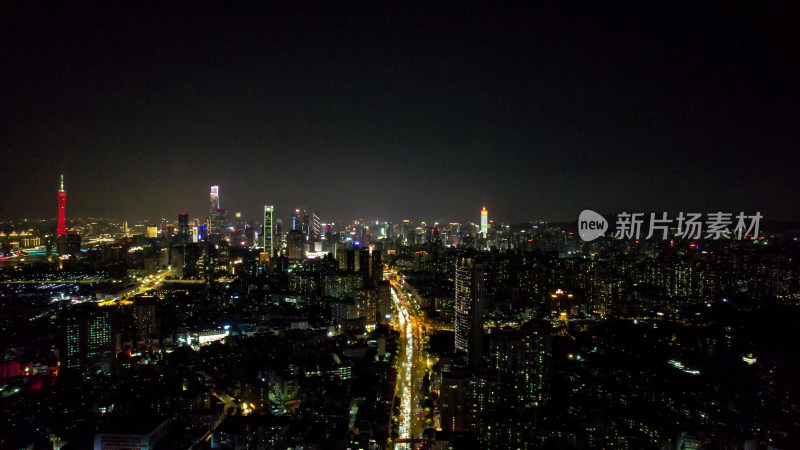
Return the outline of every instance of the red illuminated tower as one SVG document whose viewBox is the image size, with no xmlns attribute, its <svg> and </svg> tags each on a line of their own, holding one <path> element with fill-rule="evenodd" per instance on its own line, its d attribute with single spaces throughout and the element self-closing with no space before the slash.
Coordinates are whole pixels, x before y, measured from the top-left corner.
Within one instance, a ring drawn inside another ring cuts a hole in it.
<svg viewBox="0 0 800 450">
<path fill-rule="evenodd" d="M 61 176 L 61 183 L 60 188 L 58 192 L 58 205 L 59 211 L 57 232 L 57 236 L 61 236 L 66 235 L 65 222 L 65 211 L 66 193 L 64 189 L 64 185 L 63 174 Z"/>
</svg>

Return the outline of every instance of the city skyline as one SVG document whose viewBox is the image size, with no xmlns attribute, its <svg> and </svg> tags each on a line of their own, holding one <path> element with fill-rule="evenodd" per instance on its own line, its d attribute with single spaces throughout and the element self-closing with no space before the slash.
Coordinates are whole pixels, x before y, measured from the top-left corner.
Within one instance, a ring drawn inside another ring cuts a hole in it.
<svg viewBox="0 0 800 450">
<path fill-rule="evenodd" d="M 365 218 L 361 217 L 352 217 L 346 220 L 328 221 L 324 223 L 320 221 L 320 214 L 317 210 L 309 215 L 306 208 L 294 208 L 287 216 L 281 217 L 279 208 L 264 205 L 270 208 L 270 217 L 277 216 L 274 223 L 281 223 L 285 217 L 291 230 L 296 229 L 296 221 L 303 216 L 301 227 L 305 236 L 319 238 L 322 225 L 336 224 L 340 226 L 357 223 L 368 225 L 374 220 L 376 225 L 380 223 L 397 223 L 410 221 L 414 223 L 443 226 L 450 224 L 473 224 L 485 239 L 489 224 L 510 225 L 528 223 L 547 223 L 561 226 L 577 223 L 575 219 L 560 221 L 555 221 L 539 218 L 510 222 L 502 218 L 488 217 L 488 211 L 485 205 L 481 207 L 479 221 L 474 221 L 470 218 L 459 220 L 449 218 L 432 220 L 428 218 L 413 218 L 405 215 L 403 219 L 380 217 Z M 227 221 L 235 214 L 235 219 L 243 223 L 264 224 L 239 211 L 221 208 L 220 185 L 210 186 L 210 205 L 207 215 L 199 214 L 192 219 L 212 225 L 220 220 Z M 651 214 L 657 214 L 674 227 L 679 216 L 683 216 L 684 212 L 669 211 L 647 212 L 603 211 L 602 215 L 607 217 L 636 215 L 638 221 L 646 221 Z M 129 218 L 88 216 L 76 218 L 84 221 L 89 218 L 119 220 L 124 222 L 139 223 L 145 222 L 179 224 L 184 216 L 188 217 L 188 213 L 180 212 L 177 222 L 171 218 L 162 217 L 158 218 L 148 217 Z M 65 223 L 66 217 L 64 211 L 65 194 L 62 173 L 58 196 L 58 214 L 56 234 L 61 235 L 65 234 Z M 777 220 L 769 218 L 764 222 L 782 229 L 800 225 L 799 221 L 785 220 Z M 733 216 L 733 212 L 718 211 L 705 213 L 710 216 L 727 215 Z M 28 218 L 6 221 L 4 223 L 20 225 L 26 222 Z M 759 211 L 755 211 L 759 222 L 764 218 Z M 702 221 L 703 212 L 694 212 L 698 217 Z M 743 210 L 737 213 L 750 218 L 755 216 L 747 216 Z M 587 213 L 598 214 L 590 210 L 586 210 L 581 213 Z M 32 221 L 43 221 L 52 220 L 39 218 Z M 309 221 L 313 221 L 313 231 L 310 227 Z"/>
<path fill-rule="evenodd" d="M 800 447 L 800 348 L 796 341 L 800 312 L 800 143 L 800 5 L 619 2 L 283 2 L 236 0 L 221 2 L 0 2 L 0 194 L 0 447 L 37 450 L 290 449 L 376 450 L 501 449 L 787 450 Z"/>
</svg>

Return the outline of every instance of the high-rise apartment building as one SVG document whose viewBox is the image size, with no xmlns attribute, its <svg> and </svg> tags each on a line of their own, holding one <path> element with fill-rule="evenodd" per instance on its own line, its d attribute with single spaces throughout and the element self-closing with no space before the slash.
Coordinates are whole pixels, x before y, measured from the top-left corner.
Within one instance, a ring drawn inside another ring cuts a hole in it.
<svg viewBox="0 0 800 450">
<path fill-rule="evenodd" d="M 526 408 L 539 406 L 546 401 L 546 387 L 551 362 L 552 348 L 551 325 L 546 322 L 539 323 L 532 321 L 527 323 L 520 329 L 510 329 L 492 333 L 489 339 L 489 352 L 487 356 L 489 367 L 497 372 L 500 384 L 500 398 L 504 405 Z"/>
<path fill-rule="evenodd" d="M 114 347 L 112 338 L 111 309 L 107 307 L 100 307 L 95 304 L 80 305 L 69 311 L 66 320 L 66 342 L 63 360 L 66 368 L 83 372 L 94 373 L 98 371 L 109 372 L 112 363 Z"/>
<path fill-rule="evenodd" d="M 467 353 L 472 364 L 478 364 L 482 357 L 483 310 L 485 301 L 484 280 L 484 264 L 477 263 L 471 258 L 461 258 L 456 261 L 455 277 L 455 349 Z"/>
</svg>

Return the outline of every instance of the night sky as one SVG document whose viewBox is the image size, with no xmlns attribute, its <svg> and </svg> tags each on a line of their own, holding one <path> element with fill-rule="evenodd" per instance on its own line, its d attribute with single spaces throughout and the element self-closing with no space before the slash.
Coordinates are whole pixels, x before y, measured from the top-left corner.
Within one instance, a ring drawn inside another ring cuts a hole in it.
<svg viewBox="0 0 800 450">
<path fill-rule="evenodd" d="M 274 204 L 284 218 L 295 206 L 320 211 L 324 221 L 355 219 L 478 221 L 479 207 L 487 205 L 491 218 L 509 222 L 534 219 L 571 220 L 586 207 L 598 211 L 761 211 L 766 219 L 800 219 L 800 10 L 775 4 L 734 10 L 689 2 L 666 9 L 615 2 L 545 2 L 525 9 L 442 2 L 434 6 L 376 6 L 364 1 L 275 7 L 271 2 L 187 2 L 177 6 L 60 2 L 55 6 L 4 1 L 0 6 L 0 219 L 56 217 L 58 174 L 66 174 L 67 216 L 103 216 L 129 220 L 207 216 L 209 185 L 220 185 L 222 206 L 256 221 L 265 203 Z"/>
</svg>

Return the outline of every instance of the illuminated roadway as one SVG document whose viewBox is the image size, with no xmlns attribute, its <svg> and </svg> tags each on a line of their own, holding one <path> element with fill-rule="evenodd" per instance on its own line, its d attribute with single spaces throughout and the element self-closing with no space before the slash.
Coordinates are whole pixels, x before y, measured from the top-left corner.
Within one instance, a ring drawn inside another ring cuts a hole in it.
<svg viewBox="0 0 800 450">
<path fill-rule="evenodd" d="M 396 273 L 387 271 L 386 276 L 392 287 L 392 297 L 396 310 L 395 324 L 400 334 L 400 342 L 398 355 L 397 380 L 395 394 L 401 401 L 399 419 L 398 439 L 420 439 L 425 428 L 425 420 L 421 404 L 423 396 L 422 382 L 427 364 L 427 360 L 423 353 L 423 322 L 416 302 L 411 301 L 399 281 Z M 395 448 L 413 448 L 415 444 L 409 443 L 397 443 Z"/>
</svg>

